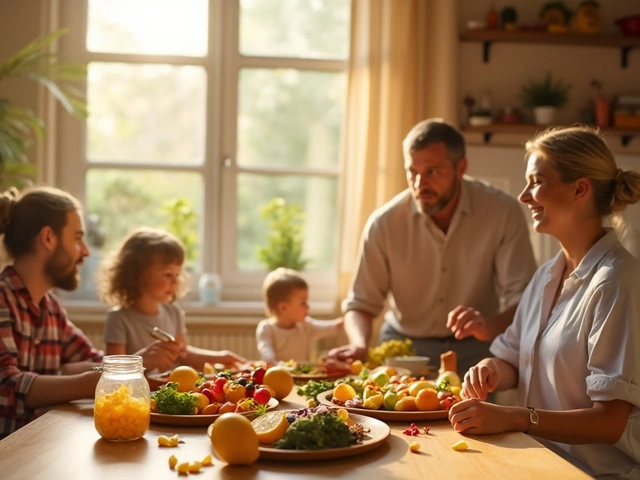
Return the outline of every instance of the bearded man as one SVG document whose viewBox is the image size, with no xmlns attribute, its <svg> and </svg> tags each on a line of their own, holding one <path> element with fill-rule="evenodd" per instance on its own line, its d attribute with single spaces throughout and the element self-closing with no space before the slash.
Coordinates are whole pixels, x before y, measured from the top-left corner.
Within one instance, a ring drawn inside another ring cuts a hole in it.
<svg viewBox="0 0 640 480">
<path fill-rule="evenodd" d="M 20 193 L 13 189 L 0 195 L 0 234 L 4 234 L 3 243 L 6 253 L 13 263 L 0 272 L 0 440 L 34 418 L 35 410 L 78 399 L 93 398 L 97 382 L 101 374 L 91 368 L 102 360 L 103 353 L 93 347 L 89 339 L 68 319 L 65 311 L 51 289 L 75 290 L 80 282 L 78 267 L 89 254 L 80 203 L 70 194 L 54 188 L 39 187 Z M 162 362 L 173 362 L 180 350 L 176 342 L 156 342 L 140 352 L 146 368 L 167 368 Z"/>
<path fill-rule="evenodd" d="M 382 312 L 387 300 L 389 306 L 380 334 L 380 341 L 411 338 L 417 354 L 427 356 L 437 362 L 441 354 L 449 350 L 456 351 L 461 374 L 489 354 L 490 341 L 505 330 L 512 320 L 520 297 L 536 268 L 524 213 L 516 200 L 486 183 L 464 175 L 468 167 L 463 136 L 454 128 L 438 119 L 428 119 L 415 125 L 402 143 L 408 188 L 375 211 L 368 220 L 362 235 L 358 261 L 350 291 L 342 306 L 349 344 L 332 350 L 328 355 L 339 358 L 365 358 L 372 333 L 372 320 Z"/>
</svg>

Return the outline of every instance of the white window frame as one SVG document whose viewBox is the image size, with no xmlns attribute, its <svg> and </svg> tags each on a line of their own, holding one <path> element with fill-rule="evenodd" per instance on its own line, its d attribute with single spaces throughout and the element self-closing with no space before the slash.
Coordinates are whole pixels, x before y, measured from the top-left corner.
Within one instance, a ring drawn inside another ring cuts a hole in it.
<svg viewBox="0 0 640 480">
<path fill-rule="evenodd" d="M 347 67 L 347 60 L 315 60 L 290 58 L 241 56 L 239 52 L 239 1 L 209 0 L 209 18 L 208 55 L 203 57 L 163 55 L 137 55 L 88 52 L 86 48 L 87 0 L 66 0 L 59 3 L 59 11 L 53 11 L 53 25 L 69 26 L 69 33 L 60 40 L 60 54 L 64 59 L 86 63 L 93 61 L 185 65 L 199 66 L 205 69 L 207 76 L 207 97 L 205 159 L 204 164 L 189 166 L 162 166 L 163 170 L 200 172 L 203 180 L 204 208 L 201 253 L 202 272 L 218 272 L 222 279 L 224 300 L 217 310 L 227 311 L 235 305 L 244 312 L 249 304 L 262 311 L 261 286 L 266 272 L 241 272 L 236 265 L 236 174 L 244 172 L 271 174 L 291 174 L 339 178 L 339 168 L 315 169 L 285 168 L 253 168 L 236 165 L 237 96 L 239 75 L 241 68 L 286 68 L 331 72 L 345 72 Z M 81 199 L 85 198 L 84 178 L 87 169 L 98 166 L 112 166 L 119 169 L 157 170 L 157 164 L 133 164 L 88 162 L 85 158 L 86 126 L 58 109 L 56 113 L 57 124 L 54 175 L 55 184 Z M 331 271 L 311 271 L 302 273 L 311 286 L 310 294 L 312 306 L 328 313 L 336 310 L 338 271 L 337 267 Z M 197 302 L 187 300 L 181 304 L 191 310 L 204 310 Z M 66 300 L 71 305 L 91 305 L 97 302 Z M 203 308 L 210 312 L 217 308 Z M 191 290 L 198 281 L 195 277 Z M 208 204 L 218 208 L 207 209 Z"/>
</svg>

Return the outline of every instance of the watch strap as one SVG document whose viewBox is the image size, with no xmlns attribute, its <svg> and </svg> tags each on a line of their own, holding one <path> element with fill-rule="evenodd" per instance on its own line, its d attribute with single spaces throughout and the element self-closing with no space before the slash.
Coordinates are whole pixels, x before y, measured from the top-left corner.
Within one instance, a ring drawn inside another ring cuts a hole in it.
<svg viewBox="0 0 640 480">
<path fill-rule="evenodd" d="M 529 420 L 530 422 L 529 427 L 525 433 L 527 433 L 528 434 L 531 429 L 531 427 L 538 427 L 539 423 L 539 416 L 535 408 L 531 407 L 527 407 L 529 411 Z"/>
</svg>

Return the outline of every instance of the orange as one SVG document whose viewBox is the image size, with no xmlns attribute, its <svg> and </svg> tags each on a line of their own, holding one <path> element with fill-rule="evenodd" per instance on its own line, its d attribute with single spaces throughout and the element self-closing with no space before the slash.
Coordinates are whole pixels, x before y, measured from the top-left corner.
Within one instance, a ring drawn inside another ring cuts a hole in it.
<svg viewBox="0 0 640 480">
<path fill-rule="evenodd" d="M 237 405 L 234 403 L 230 402 L 226 402 L 220 406 L 218 410 L 218 414 L 222 414 L 231 412 L 235 412 Z"/>
<path fill-rule="evenodd" d="M 424 388 L 418 392 L 416 398 L 415 396 L 415 401 L 417 409 L 423 411 L 428 411 L 437 410 L 440 408 L 439 404 L 439 400 L 437 396 L 437 392 L 430 388 Z"/>
<path fill-rule="evenodd" d="M 280 400 L 287 396 L 290 393 L 294 386 L 294 381 L 290 372 L 285 368 L 276 366 L 268 369 L 265 374 L 262 383 L 268 386 L 272 389 L 276 399 Z"/>
<path fill-rule="evenodd" d="M 353 375 L 357 375 L 362 371 L 363 367 L 363 362 L 360 360 L 355 360 L 351 363 L 350 368 L 350 370 Z"/>
<path fill-rule="evenodd" d="M 259 442 L 265 444 L 272 444 L 281 439 L 285 434 L 289 426 L 286 413 L 278 411 L 270 412 L 256 418 L 251 423 L 258 436 Z"/>
<path fill-rule="evenodd" d="M 217 456 L 230 465 L 247 465 L 256 461 L 259 456 L 259 446 L 258 435 L 247 418 L 237 413 L 224 413 L 209 427 L 208 432 L 212 446 Z"/>
<path fill-rule="evenodd" d="M 191 367 L 187 366 L 180 366 L 173 369 L 168 378 L 168 382 L 174 382 L 178 384 L 178 392 L 188 392 L 195 389 L 195 383 L 200 379 L 200 374 L 196 370 Z"/>
<path fill-rule="evenodd" d="M 233 403 L 237 403 L 246 397 L 246 391 L 245 387 L 241 385 L 234 382 L 228 382 L 230 385 L 226 392 L 226 400 Z"/>
</svg>

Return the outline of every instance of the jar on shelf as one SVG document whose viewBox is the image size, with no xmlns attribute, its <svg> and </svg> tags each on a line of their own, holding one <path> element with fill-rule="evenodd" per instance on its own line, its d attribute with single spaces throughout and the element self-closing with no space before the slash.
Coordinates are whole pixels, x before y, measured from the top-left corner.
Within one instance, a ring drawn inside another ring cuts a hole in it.
<svg viewBox="0 0 640 480">
<path fill-rule="evenodd" d="M 141 356 L 133 355 L 114 355 L 104 357 L 102 369 L 102 375 L 96 386 L 94 412 L 94 425 L 99 434 L 106 440 L 117 442 L 123 442 L 136 440 L 144 436 L 149 427 L 150 421 L 150 392 L 149 385 L 144 375 L 144 370 Z"/>
</svg>

